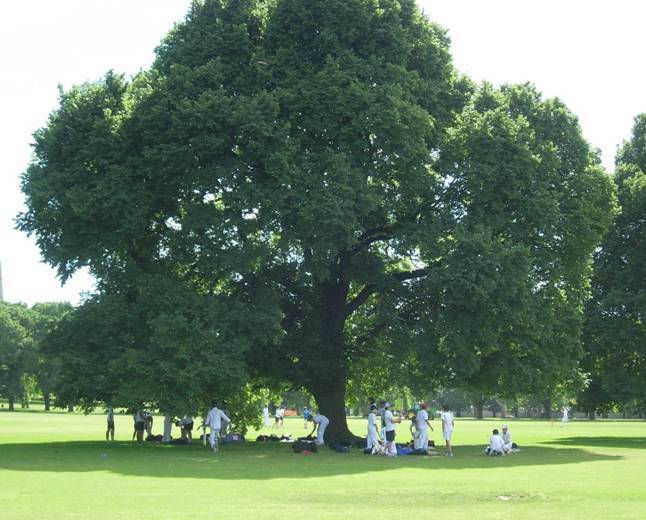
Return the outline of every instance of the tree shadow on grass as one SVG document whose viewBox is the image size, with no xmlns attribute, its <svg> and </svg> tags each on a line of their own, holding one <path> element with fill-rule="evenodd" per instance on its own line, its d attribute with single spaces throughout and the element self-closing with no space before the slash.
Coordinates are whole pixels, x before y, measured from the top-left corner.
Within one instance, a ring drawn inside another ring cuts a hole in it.
<svg viewBox="0 0 646 520">
<path fill-rule="evenodd" d="M 8 444 L 0 445 L 0 471 L 77 472 L 107 471 L 127 476 L 218 479 L 227 480 L 265 480 L 281 478 L 301 478 L 357 474 L 384 471 L 400 468 L 416 468 L 421 470 L 478 469 L 482 468 L 573 464 L 587 462 L 619 460 L 623 457 L 594 453 L 578 448 L 528 447 L 523 452 L 505 457 L 484 457 L 481 446 L 463 446 L 456 448 L 454 458 L 442 457 L 405 456 L 396 458 L 368 456 L 357 449 L 349 454 L 339 454 L 324 447 L 319 453 L 310 455 L 294 454 L 289 443 L 260 444 L 253 442 L 240 445 L 226 445 L 217 455 L 201 445 L 171 446 L 114 442 L 77 441 L 67 442 Z"/>
<path fill-rule="evenodd" d="M 608 436 L 600 436 L 598 437 L 571 437 L 548 441 L 541 443 L 546 445 L 579 446 L 605 448 L 619 448 L 642 449 L 646 449 L 646 437 L 630 437 Z"/>
</svg>

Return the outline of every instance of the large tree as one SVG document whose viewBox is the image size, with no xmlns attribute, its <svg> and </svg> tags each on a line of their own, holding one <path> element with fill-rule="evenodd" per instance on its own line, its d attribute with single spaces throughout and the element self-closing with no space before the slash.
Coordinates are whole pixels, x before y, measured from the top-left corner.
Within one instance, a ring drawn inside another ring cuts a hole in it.
<svg viewBox="0 0 646 520">
<path fill-rule="evenodd" d="M 371 354 L 403 368 L 413 354 L 422 377 L 473 382 L 485 369 L 502 377 L 533 377 L 526 363 L 538 363 L 543 373 L 558 365 L 558 345 L 564 340 L 567 360 L 573 358 L 590 254 L 610 212 L 609 184 L 570 113 L 559 102 L 544 102 L 530 86 L 494 90 L 485 86 L 472 96 L 473 87 L 453 70 L 445 32 L 422 17 L 412 0 L 331 0 L 221 1 L 195 2 L 186 18 L 161 43 L 154 66 L 129 82 L 111 72 L 102 81 L 61 92 L 60 106 L 35 137 L 35 158 L 22 183 L 29 209 L 20 219 L 20 228 L 35 235 L 46 259 L 65 277 L 86 265 L 100 281 L 97 304 L 110 293 L 120 293 L 130 305 L 142 301 L 135 288 L 150 274 L 175 277 L 201 298 L 230 302 L 232 310 L 243 304 L 249 322 L 263 326 L 263 339 L 246 340 L 242 350 L 251 373 L 288 381 L 313 393 L 321 411 L 330 417 L 329 437 L 349 437 L 344 411 L 346 380 L 360 378 Z M 223 328 L 233 315 L 214 305 L 209 319 Z M 151 363 L 162 358 L 160 350 L 150 349 Z M 202 337 L 204 350 L 214 343 Z"/>
<path fill-rule="evenodd" d="M 591 377 L 590 385 L 581 397 L 581 401 L 590 412 L 607 410 L 612 405 L 624 406 L 631 402 L 637 402 L 642 412 L 646 410 L 646 159 L 646 113 L 636 117 L 631 139 L 624 143 L 617 154 L 615 175 L 620 211 L 596 255 L 593 283 L 593 296 L 587 305 L 585 334 L 587 355 L 584 364 Z"/>
<path fill-rule="evenodd" d="M 35 317 L 34 313 L 25 305 L 0 302 L 0 395 L 7 398 L 10 412 L 14 410 L 16 400 L 23 397 L 24 391 L 23 385 L 25 376 L 34 372 L 37 359 L 34 348 L 33 333 Z"/>
</svg>

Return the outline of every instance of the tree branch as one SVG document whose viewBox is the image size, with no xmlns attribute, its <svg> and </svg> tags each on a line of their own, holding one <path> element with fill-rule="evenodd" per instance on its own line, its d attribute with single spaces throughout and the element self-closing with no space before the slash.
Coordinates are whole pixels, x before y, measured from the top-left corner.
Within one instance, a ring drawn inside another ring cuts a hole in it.
<svg viewBox="0 0 646 520">
<path fill-rule="evenodd" d="M 376 284 L 366 284 L 363 288 L 357 295 L 357 296 L 346 305 L 345 310 L 345 316 L 348 317 L 359 307 L 375 292 L 377 287 Z"/>
<path fill-rule="evenodd" d="M 428 269 L 424 268 L 423 269 L 419 269 L 411 271 L 399 272 L 393 275 L 396 280 L 401 281 L 412 279 L 420 278 L 428 275 L 429 273 Z"/>
</svg>

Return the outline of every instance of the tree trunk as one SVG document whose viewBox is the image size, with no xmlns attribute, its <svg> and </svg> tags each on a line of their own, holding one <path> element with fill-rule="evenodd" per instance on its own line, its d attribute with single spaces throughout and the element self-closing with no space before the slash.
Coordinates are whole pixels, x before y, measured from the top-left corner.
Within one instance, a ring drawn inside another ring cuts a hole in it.
<svg viewBox="0 0 646 520">
<path fill-rule="evenodd" d="M 51 397 L 50 392 L 46 391 L 48 392 L 44 392 L 44 399 L 45 411 L 50 411 L 50 407 L 51 403 L 50 404 Z"/>
<path fill-rule="evenodd" d="M 324 435 L 324 439 L 327 444 L 333 441 L 353 442 L 357 438 L 348 428 L 345 410 L 345 380 L 340 380 L 336 379 L 330 382 L 327 388 L 323 389 L 310 390 L 316 401 L 319 409 L 319 413 L 325 416 L 330 420 Z"/>
<path fill-rule="evenodd" d="M 74 412 L 74 405 L 70 404 L 69 406 L 68 404 L 68 408 L 67 411 L 70 412 Z"/>
<path fill-rule="evenodd" d="M 172 416 L 167 414 L 164 417 L 163 434 L 162 438 L 162 442 L 170 442 L 171 440 L 172 424 Z"/>
<path fill-rule="evenodd" d="M 476 403 L 474 407 L 475 409 L 476 420 L 477 419 L 483 419 L 483 409 L 484 407 L 482 403 Z"/>
<path fill-rule="evenodd" d="M 8 396 L 8 410 L 11 411 L 15 411 L 15 400 L 14 396 Z"/>
<path fill-rule="evenodd" d="M 589 420 L 596 420 L 596 411 L 594 410 L 592 410 L 588 412 L 588 416 Z"/>
<path fill-rule="evenodd" d="M 544 411 L 543 412 L 543 418 L 546 419 L 552 419 L 552 402 L 551 398 L 546 398 L 543 402 Z"/>
<path fill-rule="evenodd" d="M 513 407 L 512 410 L 512 414 L 513 414 L 515 418 L 519 418 L 519 408 L 517 407 Z"/>
</svg>

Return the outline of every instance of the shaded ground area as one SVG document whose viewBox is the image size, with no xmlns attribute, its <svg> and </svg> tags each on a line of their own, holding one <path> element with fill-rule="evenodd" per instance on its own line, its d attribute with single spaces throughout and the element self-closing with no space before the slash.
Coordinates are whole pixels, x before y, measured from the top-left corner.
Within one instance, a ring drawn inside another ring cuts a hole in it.
<svg viewBox="0 0 646 520">
<path fill-rule="evenodd" d="M 482 468 L 574 464 L 586 462 L 621 460 L 622 456 L 593 453 L 580 448 L 528 447 L 520 453 L 498 458 L 485 457 L 480 446 L 460 446 L 457 457 L 449 458 L 440 455 L 435 457 L 405 456 L 394 458 L 367 456 L 357 449 L 349 454 L 340 454 L 323 447 L 319 453 L 307 456 L 293 453 L 289 443 L 251 443 L 224 446 L 218 455 L 197 444 L 189 446 L 141 445 L 126 442 L 108 443 L 97 441 L 81 441 L 76 442 L 61 442 L 10 444 L 0 446 L 0 470 L 51 472 L 80 472 L 107 471 L 130 476 L 146 476 L 178 478 L 239 479 L 277 479 L 290 478 L 303 479 L 367 473 L 402 468 L 417 468 L 430 471 Z"/>
<path fill-rule="evenodd" d="M 646 449 L 646 437 L 630 437 L 608 436 L 597 436 L 593 437 L 568 437 L 555 440 L 546 441 L 541 444 L 547 445 L 576 446 L 596 447 L 605 448 L 613 448 Z"/>
</svg>

